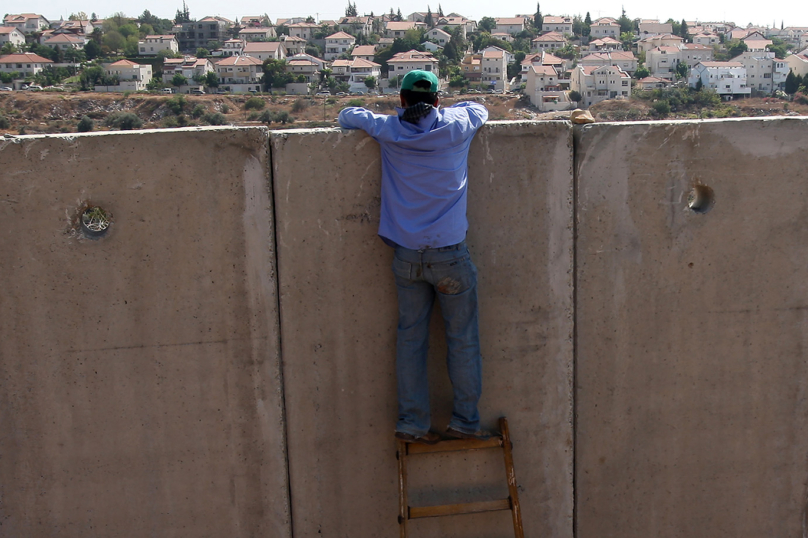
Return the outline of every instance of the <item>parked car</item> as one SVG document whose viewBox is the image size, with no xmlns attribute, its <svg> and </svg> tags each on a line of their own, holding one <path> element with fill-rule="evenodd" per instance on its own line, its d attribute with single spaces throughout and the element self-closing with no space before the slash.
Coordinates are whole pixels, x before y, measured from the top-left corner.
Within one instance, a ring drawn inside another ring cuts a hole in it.
<svg viewBox="0 0 808 538">
<path fill-rule="evenodd" d="M 0 91 L 12 91 L 14 90 L 10 87 L 4 86 L 5 87 L 0 87 Z"/>
<path fill-rule="evenodd" d="M 196 95 L 204 95 L 205 93 L 205 91 L 201 88 L 193 88 L 190 93 Z"/>
<path fill-rule="evenodd" d="M 331 95 L 330 91 L 320 91 L 315 94 L 318 96 L 331 96 Z"/>
<path fill-rule="evenodd" d="M 361 91 L 355 91 L 350 94 L 356 96 L 361 96 L 365 95 L 365 92 Z"/>
<path fill-rule="evenodd" d="M 348 94 L 344 92 L 339 92 L 335 95 L 338 96 L 345 96 Z"/>
<path fill-rule="evenodd" d="M 171 88 L 163 88 L 161 91 L 161 93 L 166 94 L 173 94 L 174 92 L 175 91 Z"/>
<path fill-rule="evenodd" d="M 30 85 L 25 88 L 25 89 L 31 91 L 41 91 L 43 90 L 42 86 L 36 85 Z"/>
</svg>

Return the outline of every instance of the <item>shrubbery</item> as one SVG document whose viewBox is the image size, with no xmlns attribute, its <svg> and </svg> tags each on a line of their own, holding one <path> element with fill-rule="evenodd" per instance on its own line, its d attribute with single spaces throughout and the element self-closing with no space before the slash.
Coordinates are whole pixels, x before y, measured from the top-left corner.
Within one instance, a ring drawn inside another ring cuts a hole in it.
<svg viewBox="0 0 808 538">
<path fill-rule="evenodd" d="M 10 126 L 10 121 L 4 116 L 0 115 L 0 129 L 8 129 Z"/>
<path fill-rule="evenodd" d="M 215 113 L 206 113 L 201 117 L 201 121 L 210 125 L 223 125 L 227 123 L 225 116 L 222 114 L 217 112 Z"/>
<path fill-rule="evenodd" d="M 143 123 L 139 117 L 133 113 L 129 112 L 117 112 L 108 116 L 105 121 L 106 125 L 112 128 L 116 128 L 122 130 L 129 130 L 141 128 Z"/>
<path fill-rule="evenodd" d="M 91 132 L 94 128 L 94 122 L 92 119 L 85 115 L 80 120 L 77 125 L 77 132 Z"/>
<path fill-rule="evenodd" d="M 173 114 L 177 115 L 181 114 L 184 110 L 188 103 L 183 94 L 178 94 L 173 97 L 169 98 L 165 103 L 168 108 Z"/>
<path fill-rule="evenodd" d="M 246 101 L 244 106 L 245 110 L 256 109 L 254 110 L 259 110 L 263 109 L 266 105 L 266 103 L 263 99 L 259 97 L 253 96 Z"/>
</svg>

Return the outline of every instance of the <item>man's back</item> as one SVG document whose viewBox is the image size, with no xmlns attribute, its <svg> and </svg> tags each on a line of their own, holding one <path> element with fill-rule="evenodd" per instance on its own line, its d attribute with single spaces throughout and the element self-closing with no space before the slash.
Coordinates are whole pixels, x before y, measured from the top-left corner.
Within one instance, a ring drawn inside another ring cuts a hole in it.
<svg viewBox="0 0 808 538">
<path fill-rule="evenodd" d="M 397 244 L 415 249 L 445 246 L 463 241 L 468 227 L 466 217 L 467 159 L 470 144 L 475 133 L 487 121 L 488 113 L 484 106 L 473 102 L 463 102 L 447 108 L 434 108 L 415 123 L 401 120 L 402 108 L 397 116 L 379 115 L 362 108 L 346 108 L 340 113 L 339 120 L 342 127 L 363 129 L 380 143 L 382 158 L 382 203 L 379 235 Z"/>
</svg>

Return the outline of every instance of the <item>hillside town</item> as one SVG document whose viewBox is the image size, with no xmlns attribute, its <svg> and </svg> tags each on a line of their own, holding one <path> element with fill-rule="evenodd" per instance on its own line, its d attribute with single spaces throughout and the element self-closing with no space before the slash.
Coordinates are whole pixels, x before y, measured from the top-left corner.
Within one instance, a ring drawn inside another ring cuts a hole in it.
<svg viewBox="0 0 808 538">
<path fill-rule="evenodd" d="M 133 18 L 119 12 L 104 18 L 78 11 L 57 20 L 35 13 L 6 14 L 0 29 L 0 92 L 96 92 L 206 95 L 210 94 L 356 96 L 395 94 L 405 73 L 417 69 L 431 71 L 439 76 L 443 95 L 472 94 L 515 95 L 541 113 L 586 108 L 608 100 L 624 101 L 643 95 L 661 96 L 686 90 L 689 100 L 707 105 L 752 97 L 771 97 L 808 104 L 808 26 L 741 27 L 727 21 L 659 20 L 629 17 L 624 11 L 616 18 L 543 14 L 539 3 L 533 13 L 472 20 L 456 12 L 445 13 L 441 5 L 405 15 L 400 12 L 358 14 L 356 3 L 348 3 L 343 18 L 320 21 L 309 15 L 272 20 L 267 15 L 251 14 L 234 21 L 218 16 L 193 17 L 184 2 L 173 20 L 159 18 L 147 10 Z M 654 98 L 652 108 L 662 118 L 682 99 Z"/>
</svg>

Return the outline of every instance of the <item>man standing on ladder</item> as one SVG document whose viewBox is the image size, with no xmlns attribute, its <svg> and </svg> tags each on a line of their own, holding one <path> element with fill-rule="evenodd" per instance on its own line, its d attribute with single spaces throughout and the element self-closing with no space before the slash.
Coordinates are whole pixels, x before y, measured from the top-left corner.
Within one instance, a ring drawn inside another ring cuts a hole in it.
<svg viewBox="0 0 808 538">
<path fill-rule="evenodd" d="M 467 216 L 468 150 L 474 134 L 487 121 L 488 113 L 484 106 L 475 102 L 462 102 L 446 108 L 438 108 L 438 80 L 435 73 L 417 70 L 408 73 L 402 81 L 400 95 L 402 107 L 395 116 L 375 114 L 361 107 L 347 107 L 340 112 L 339 123 L 345 129 L 363 129 L 380 144 L 382 161 L 381 209 L 379 235 L 395 252 L 393 268 L 398 294 L 399 314 L 396 363 L 399 414 L 395 436 L 401 441 L 431 444 L 439 442 L 442 436 L 430 430 L 431 425 L 427 368 L 428 328 L 435 297 L 439 300 L 446 330 L 448 370 L 454 393 L 453 413 L 446 432 L 449 436 L 465 439 L 487 439 L 491 434 L 480 429 L 478 406 L 482 388 L 477 295 L 477 272 L 465 243 L 468 226 Z"/>
</svg>

